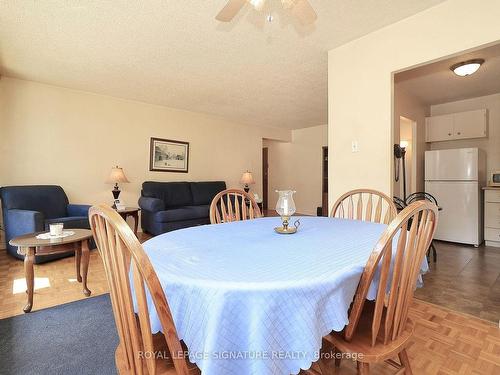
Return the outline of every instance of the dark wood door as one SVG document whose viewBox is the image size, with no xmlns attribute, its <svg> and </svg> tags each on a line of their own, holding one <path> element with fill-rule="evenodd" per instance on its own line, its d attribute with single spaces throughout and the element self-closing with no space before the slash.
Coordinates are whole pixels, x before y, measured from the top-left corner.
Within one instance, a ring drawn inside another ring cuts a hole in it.
<svg viewBox="0 0 500 375">
<path fill-rule="evenodd" d="M 322 216 L 327 216 L 329 215 L 328 208 L 328 147 L 323 147 L 322 150 Z"/>
<path fill-rule="evenodd" d="M 266 210 L 268 209 L 268 172 L 269 168 L 268 159 L 268 149 L 269 148 L 265 147 L 262 150 L 262 165 L 263 187 L 263 209 Z"/>
</svg>

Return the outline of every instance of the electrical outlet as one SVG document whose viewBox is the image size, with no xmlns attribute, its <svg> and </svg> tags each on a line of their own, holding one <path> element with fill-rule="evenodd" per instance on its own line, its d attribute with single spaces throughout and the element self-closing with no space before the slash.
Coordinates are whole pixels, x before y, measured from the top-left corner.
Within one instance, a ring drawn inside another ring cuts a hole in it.
<svg viewBox="0 0 500 375">
<path fill-rule="evenodd" d="M 357 142 L 357 140 L 353 140 L 351 144 L 351 148 L 353 153 L 359 152 L 358 140 Z"/>
</svg>

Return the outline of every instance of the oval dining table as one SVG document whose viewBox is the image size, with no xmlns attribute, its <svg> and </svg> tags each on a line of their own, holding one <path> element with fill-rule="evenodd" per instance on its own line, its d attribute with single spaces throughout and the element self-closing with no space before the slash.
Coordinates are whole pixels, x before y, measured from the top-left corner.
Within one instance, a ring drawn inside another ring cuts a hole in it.
<svg viewBox="0 0 500 375">
<path fill-rule="evenodd" d="M 273 228 L 281 224 L 280 217 L 274 217 L 220 224 L 201 226 L 169 232 L 146 241 L 143 245 L 153 265 L 166 295 L 179 337 L 187 345 L 190 361 L 196 363 L 203 375 L 298 374 L 301 369 L 308 369 L 318 358 L 323 337 L 333 330 L 341 331 L 348 322 L 348 311 L 365 265 L 376 243 L 387 226 L 383 224 L 325 217 L 300 217 L 301 225 L 296 234 L 277 234 Z M 162 329 L 155 309 L 149 308 L 153 333 Z M 374 299 L 376 291 L 373 287 L 367 298 Z"/>
</svg>

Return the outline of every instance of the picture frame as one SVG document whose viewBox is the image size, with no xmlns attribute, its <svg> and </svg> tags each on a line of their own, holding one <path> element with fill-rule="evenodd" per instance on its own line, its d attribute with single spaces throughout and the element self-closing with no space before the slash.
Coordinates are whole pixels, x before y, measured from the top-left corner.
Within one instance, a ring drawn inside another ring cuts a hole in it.
<svg viewBox="0 0 500 375">
<path fill-rule="evenodd" d="M 189 163 L 189 142 L 166 139 L 152 137 L 150 141 L 150 171 L 169 172 L 188 173 Z"/>
</svg>

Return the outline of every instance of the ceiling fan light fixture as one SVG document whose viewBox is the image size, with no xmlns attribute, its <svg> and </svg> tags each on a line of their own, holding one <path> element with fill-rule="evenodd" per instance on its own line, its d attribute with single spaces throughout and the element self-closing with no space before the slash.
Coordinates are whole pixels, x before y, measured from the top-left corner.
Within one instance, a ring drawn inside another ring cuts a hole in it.
<svg viewBox="0 0 500 375">
<path fill-rule="evenodd" d="M 263 9 L 265 1 L 266 0 L 249 0 L 250 3 L 254 8 L 255 9 L 259 11 Z"/>
<path fill-rule="evenodd" d="M 462 77 L 471 75 L 475 73 L 481 66 L 485 61 L 484 59 L 472 59 L 474 60 L 470 60 L 458 63 L 451 66 L 450 69 L 451 70 L 457 75 Z"/>
</svg>

